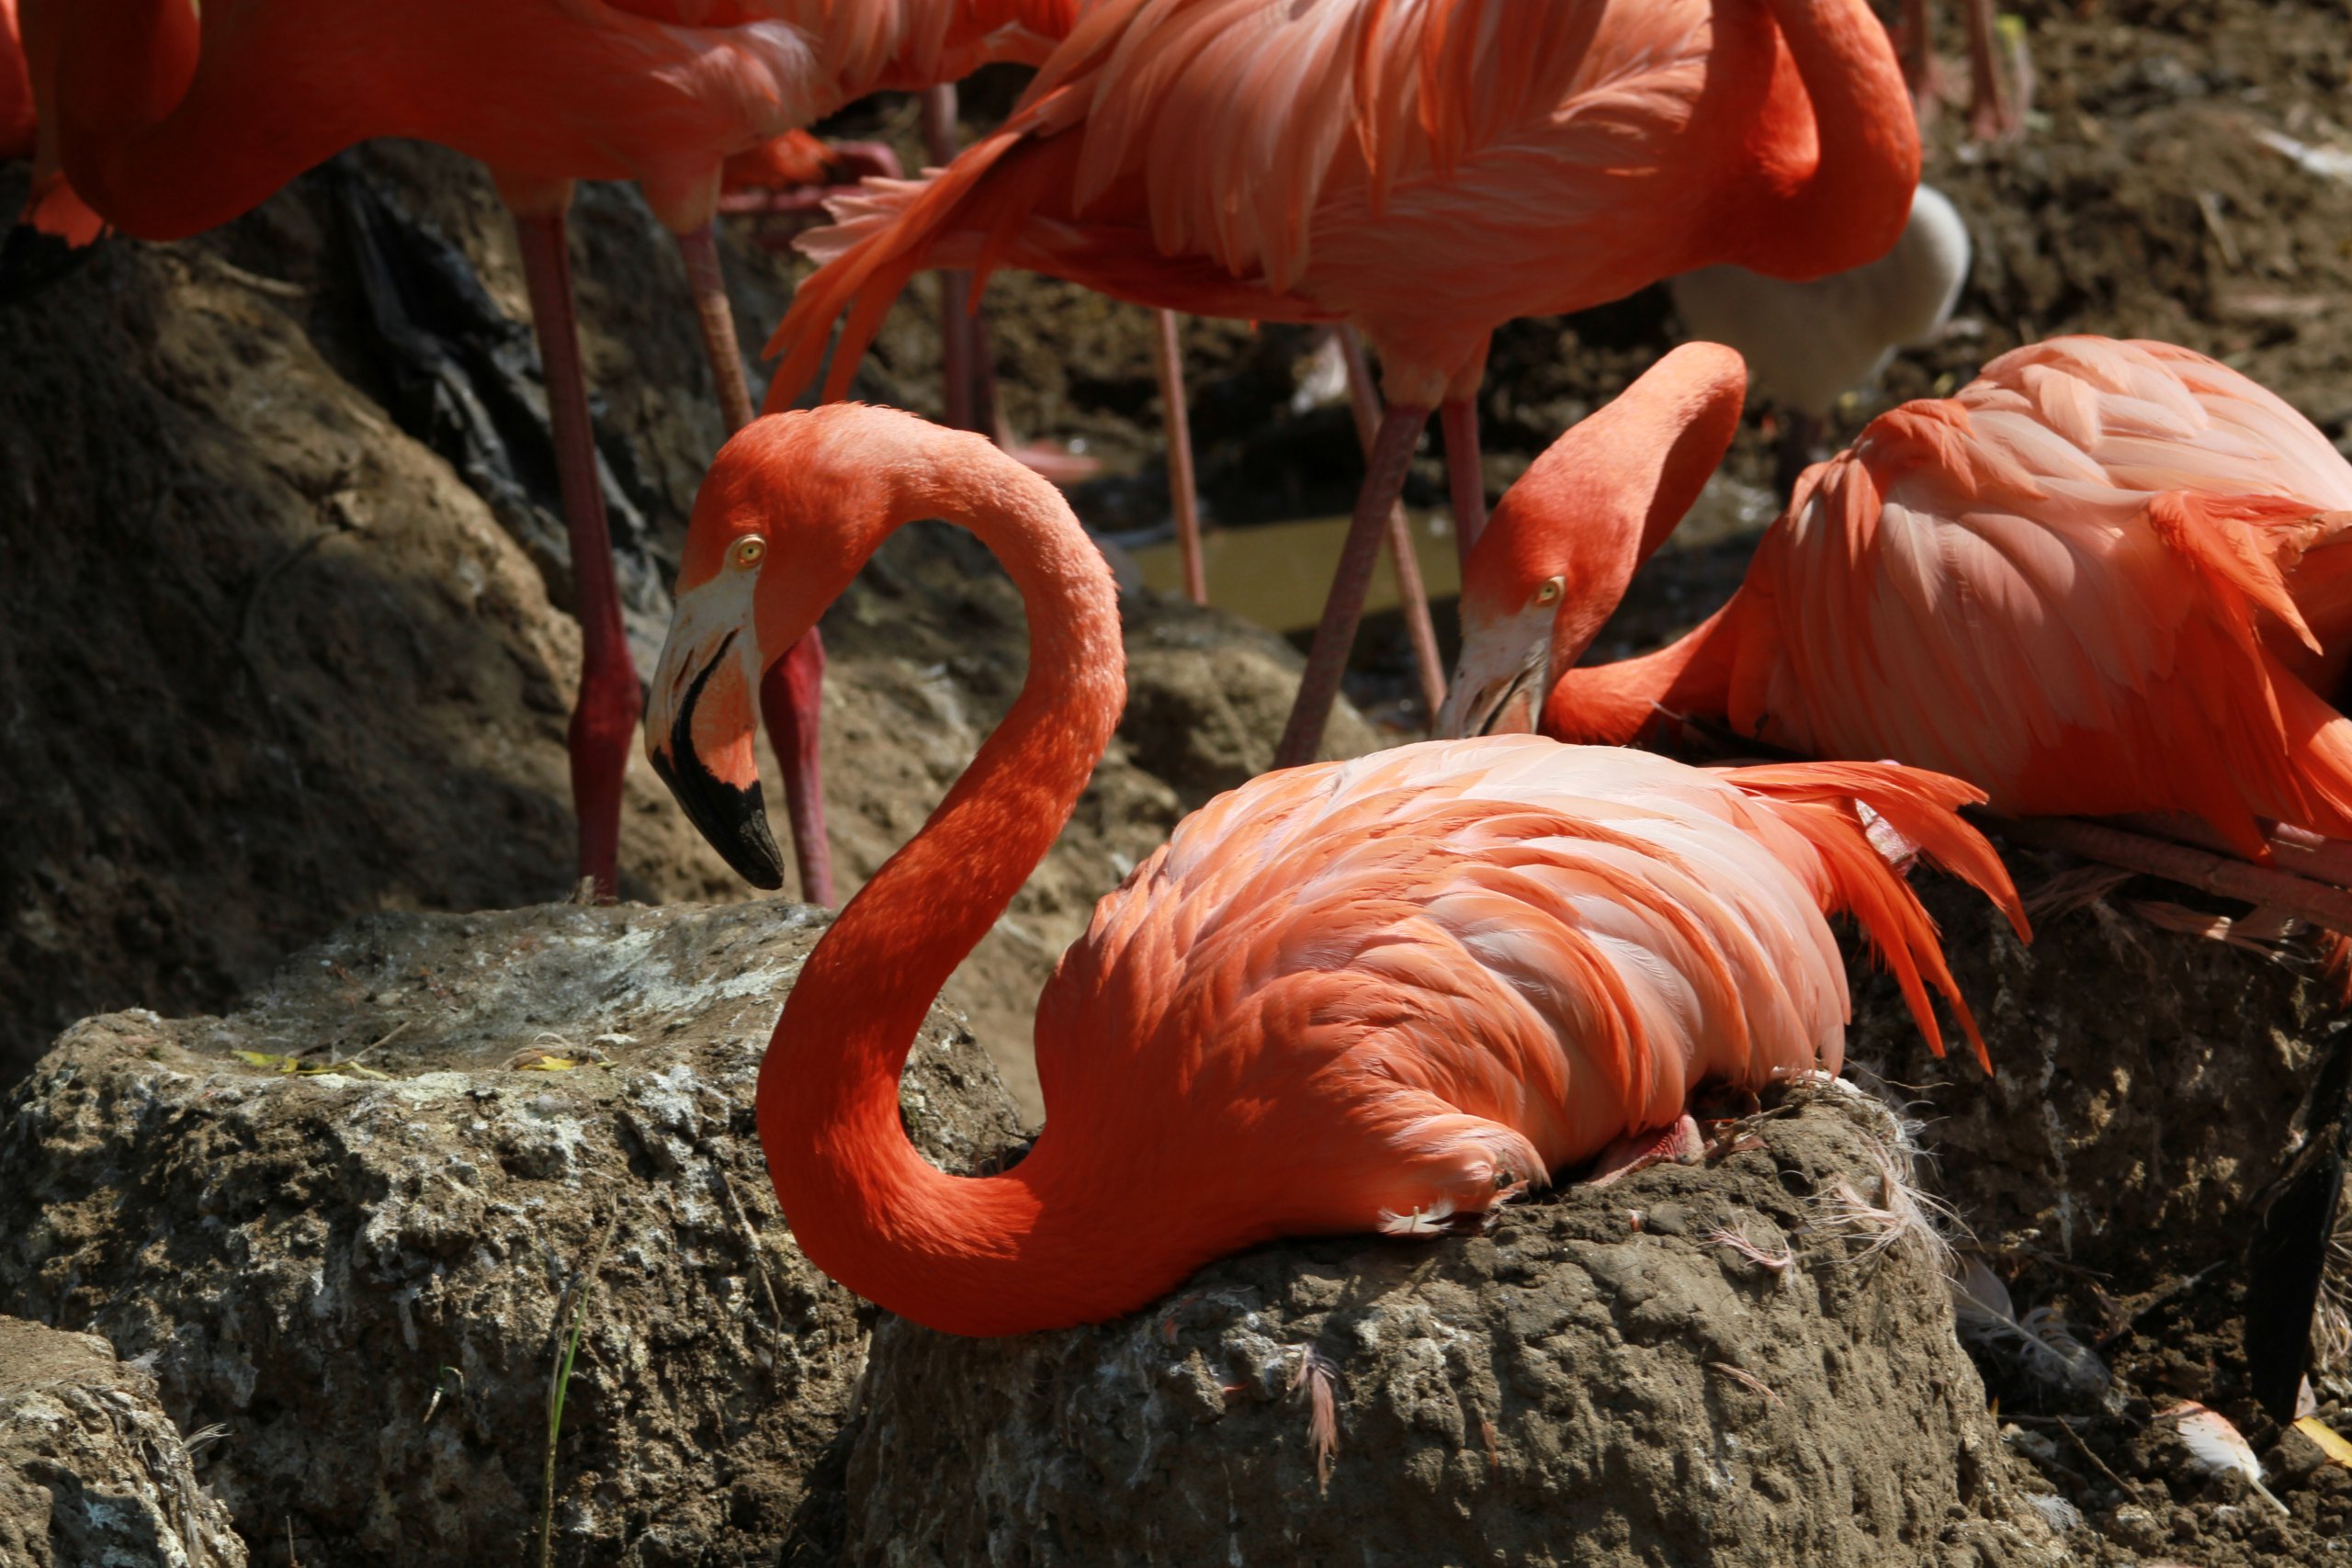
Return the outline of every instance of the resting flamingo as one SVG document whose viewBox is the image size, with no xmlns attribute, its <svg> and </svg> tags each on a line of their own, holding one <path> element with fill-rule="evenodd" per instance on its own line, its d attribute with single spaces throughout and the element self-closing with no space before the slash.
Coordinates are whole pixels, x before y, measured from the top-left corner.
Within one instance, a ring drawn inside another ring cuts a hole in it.
<svg viewBox="0 0 2352 1568">
<path fill-rule="evenodd" d="M 1531 726 L 1565 741 L 1633 741 L 1663 712 L 1708 719 L 1806 756 L 1892 757 L 1971 780 L 2004 812 L 2038 816 L 2175 814 L 2165 827 L 2243 856 L 2326 870 L 2345 859 L 2312 839 L 2352 838 L 2352 724 L 2334 705 L 2352 654 L 2352 468 L 2319 431 L 2256 383 L 2199 355 L 2169 344 L 2073 336 L 2001 355 L 1953 399 L 1911 402 L 1874 420 L 1844 455 L 1808 472 L 1730 602 L 1683 639 L 1641 659 L 1574 668 L 1645 558 L 1664 540 L 1723 454 L 1736 422 L 1744 378 L 1736 354 L 1713 344 L 1685 344 L 1544 454 L 1506 497 L 1464 579 L 1463 653 L 1440 733 Z M 2126 866 L 2227 891 L 2341 931 L 2352 930 L 2352 896 L 2281 872 L 2086 823 L 2022 826 L 2021 831 Z"/>
<path fill-rule="evenodd" d="M 1422 426 L 1441 404 L 1459 545 L 1467 554 L 1485 513 L 1474 403 L 1491 329 L 1514 316 L 1579 310 L 1698 266 L 1732 261 L 1777 276 L 1814 277 L 1884 254 L 1900 232 L 1918 171 L 1917 130 L 1886 35 L 1862 0 L 1568 0 L 1544 6 L 1493 0 L 1106 0 L 1086 11 L 1004 125 L 926 183 L 886 187 L 802 243 L 828 263 L 801 287 L 769 350 L 783 355 L 766 406 L 786 406 L 813 377 L 836 316 L 849 314 L 825 390 L 839 397 L 889 301 L 918 268 L 1025 266 L 1148 305 L 1252 320 L 1354 322 L 1378 351 L 1389 402 L 1277 762 L 1296 764 L 1315 753 L 1348 656 L 1383 528 Z"/>
<path fill-rule="evenodd" d="M 488 163 L 514 215 L 542 355 L 583 643 L 582 682 L 570 732 L 581 869 L 607 897 L 616 890 L 622 775 L 640 697 L 621 624 L 573 311 L 565 216 L 576 179 L 634 179 L 681 244 L 727 429 L 738 429 L 752 412 L 711 229 L 725 159 L 876 88 L 915 86 L 998 58 L 1035 60 L 1069 25 L 1071 0 L 436 0 L 386 6 L 368 0 L 206 0 L 199 17 L 190 0 L 27 0 L 24 19 L 34 76 L 55 85 L 48 114 L 72 186 L 111 224 L 141 239 L 179 238 L 238 217 L 308 167 L 366 138 L 403 135 L 439 142 Z M 830 902 L 831 874 L 816 757 L 821 647 L 813 637 L 783 666 L 763 702 L 786 773 L 804 898 Z"/>
<path fill-rule="evenodd" d="M 1929 1039 L 1939 1039 L 1928 988 L 1942 990 L 1974 1039 L 1921 906 L 1869 842 L 1859 801 L 2023 919 L 1992 849 L 1951 810 L 1976 793 L 1951 779 L 1888 764 L 1807 764 L 1711 773 L 1645 753 L 1516 737 L 1433 743 L 1262 776 L 1194 813 L 1097 911 L 1040 997 L 1035 1044 L 1049 1120 L 1033 1151 L 1003 1176 L 950 1179 L 916 1154 L 899 1123 L 899 1074 L 931 999 L 1054 842 L 1114 731 L 1125 697 L 1120 623 L 1111 575 L 1057 491 L 983 440 L 882 409 L 839 404 L 762 419 L 722 449 L 695 502 L 672 630 L 650 698 L 649 750 L 694 820 L 754 880 L 774 863 L 751 754 L 753 690 L 896 527 L 933 515 L 970 529 L 1000 558 L 1024 598 L 1032 645 L 1020 696 L 925 828 L 853 898 L 805 963 L 763 1062 L 756 1100 L 760 1136 L 798 1247 L 834 1278 L 891 1310 L 952 1333 L 1003 1334 L 1108 1317 L 1148 1302 L 1210 1258 L 1277 1235 L 1353 1231 L 1425 1232 L 1523 1191 L 1634 1130 L 1673 1125 L 1701 1079 L 1748 1085 L 1839 1063 L 1848 992 L 1826 913 L 1849 910 L 1876 942 Z"/>
</svg>

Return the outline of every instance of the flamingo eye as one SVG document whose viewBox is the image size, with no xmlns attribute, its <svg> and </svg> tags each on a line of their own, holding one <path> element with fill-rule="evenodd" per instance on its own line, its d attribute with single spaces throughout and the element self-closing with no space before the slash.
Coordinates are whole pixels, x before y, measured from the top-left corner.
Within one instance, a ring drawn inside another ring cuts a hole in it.
<svg viewBox="0 0 2352 1568">
<path fill-rule="evenodd" d="M 1545 580 L 1538 588 L 1533 596 L 1533 603 L 1538 605 L 1549 605 L 1558 601 L 1564 592 L 1565 581 L 1563 576 L 1555 576 Z"/>
<path fill-rule="evenodd" d="M 729 547 L 729 558 L 733 567 L 747 570 L 757 566 L 766 552 L 766 542 L 763 537 L 753 535 L 741 537 Z"/>
</svg>

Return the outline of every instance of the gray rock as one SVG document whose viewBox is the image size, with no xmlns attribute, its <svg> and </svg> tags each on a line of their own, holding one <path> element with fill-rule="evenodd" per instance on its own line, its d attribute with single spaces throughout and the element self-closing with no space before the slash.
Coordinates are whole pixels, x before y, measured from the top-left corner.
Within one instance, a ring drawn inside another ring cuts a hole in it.
<svg viewBox="0 0 2352 1568">
<path fill-rule="evenodd" d="M 773 1562 L 790 1536 L 864 1365 L 870 1312 L 803 1261 L 776 1207 L 752 1125 L 754 1074 L 785 993 L 823 924 L 812 910 L 766 902 L 714 908 L 551 907 L 480 916 L 373 916 L 297 958 L 243 1010 L 224 1020 L 106 1014 L 71 1029 L 9 1100 L 0 1129 L 0 1309 L 98 1334 L 155 1371 L 165 1408 L 187 1427 L 220 1422 L 228 1435 L 203 1453 L 206 1480 L 271 1560 L 283 1541 L 307 1563 L 413 1565 L 526 1561 L 541 1513 L 550 1380 L 571 1324 L 583 1322 L 555 1457 L 557 1560 L 569 1564 Z M 1007 1145 L 1018 1131 L 992 1071 L 951 1015 L 934 1013 L 917 1045 L 905 1092 L 909 1125 L 928 1154 L 953 1168 Z"/>
<path fill-rule="evenodd" d="M 2055 1560 L 2048 1529 L 2009 1472 L 1975 1372 L 1954 1339 L 1937 1250 L 1914 1236 L 1871 1251 L 1872 1236 L 1826 1226 L 1814 1197 L 1840 1180 L 1884 1207 L 1881 1162 L 1893 1124 L 1882 1110 L 1849 1093 L 1799 1091 L 1787 1112 L 1758 1124 L 1761 1145 L 1708 1167 L 1663 1167 L 1510 1210 L 1486 1235 L 1419 1244 L 1356 1239 L 1266 1247 L 1209 1267 L 1170 1300 L 1112 1325 L 990 1341 L 960 1340 L 887 1318 L 876 1332 L 863 1418 L 849 1463 L 844 1564 L 1135 1565 L 1148 1562 L 1722 1564 L 2039 1563 Z M 1792 1262 L 1779 1272 L 1712 1238 L 1727 1229 Z M 1633 1213 L 1672 1205 L 1679 1235 L 1634 1229 Z M 1313 1431 L 1325 1398 L 1337 1449 L 1319 1457 Z"/>
<path fill-rule="evenodd" d="M 227 1509 L 198 1484 L 183 1436 L 159 1406 L 154 1379 L 138 1367 L 119 1364 L 111 1347 L 96 1336 L 64 1333 L 11 1318 L 0 1318 L 0 1562 L 14 1568 L 82 1568 L 85 1565 L 156 1565 L 160 1568 L 244 1568 L 247 1551 L 231 1528 Z"/>
</svg>

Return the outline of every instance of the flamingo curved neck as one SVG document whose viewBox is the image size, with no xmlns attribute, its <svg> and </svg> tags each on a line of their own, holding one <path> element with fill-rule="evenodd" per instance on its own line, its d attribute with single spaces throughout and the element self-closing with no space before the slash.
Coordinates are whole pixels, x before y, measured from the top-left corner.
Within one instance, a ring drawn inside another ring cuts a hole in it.
<svg viewBox="0 0 2352 1568">
<path fill-rule="evenodd" d="M 1664 712 L 1719 717 L 1726 711 L 1732 648 L 1736 645 L 1737 598 L 1681 638 L 1651 653 L 1606 664 L 1579 666 L 1560 673 L 1544 703 L 1540 730 L 1547 737 L 1572 744 L 1630 745 L 1639 739 Z"/>
<path fill-rule="evenodd" d="M 1815 148 L 1811 165 L 1791 168 L 1778 151 L 1788 144 L 1789 127 L 1777 127 L 1770 137 L 1759 196 L 1770 205 L 1766 220 L 1749 225 L 1755 248 L 1743 265 L 1771 276 L 1804 279 L 1857 267 L 1887 254 L 1903 231 L 1920 173 L 1921 156 L 1914 112 L 1885 32 L 1863 0 L 1766 0 L 1787 42 L 1809 106 Z"/>
<path fill-rule="evenodd" d="M 1024 1162 L 1001 1177 L 953 1179 L 933 1167 L 910 1145 L 899 1120 L 899 1077 L 933 998 L 1052 845 L 1108 742 L 1125 699 L 1124 649 L 1109 570 L 1051 490 L 999 481 L 984 491 L 919 498 L 902 518 L 936 514 L 971 529 L 1005 564 L 1024 600 L 1030 628 L 1029 674 L 1017 702 L 924 828 L 853 898 L 808 960 L 790 995 L 760 1072 L 758 1127 L 779 1199 L 804 1254 L 830 1275 L 880 1305 L 950 1333 L 1001 1334 L 1105 1317 L 1133 1299 L 1104 1288 L 1102 1201 L 1061 1176 L 1067 1137 L 1050 1126 Z"/>
</svg>

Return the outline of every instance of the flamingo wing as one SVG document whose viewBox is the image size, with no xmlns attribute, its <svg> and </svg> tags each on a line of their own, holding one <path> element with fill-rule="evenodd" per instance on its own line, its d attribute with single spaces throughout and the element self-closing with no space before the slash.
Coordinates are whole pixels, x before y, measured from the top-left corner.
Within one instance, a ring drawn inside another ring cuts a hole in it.
<svg viewBox="0 0 2352 1568">
<path fill-rule="evenodd" d="M 2352 730 L 2290 667 L 2322 656 L 2296 589 L 2306 552 L 2326 558 L 2311 581 L 2312 606 L 2332 633 L 2346 620 L 2345 547 L 2352 544 L 2352 469 L 2317 431 L 2268 391 L 2203 356 L 2168 345 L 2070 337 L 2006 355 L 1954 400 L 1910 404 L 1875 421 L 1848 454 L 1809 474 L 1783 523 L 1769 536 L 1743 593 L 1756 596 L 1732 662 L 1730 720 L 1758 737 L 1824 755 L 1887 756 L 1979 781 L 2007 810 L 2093 814 L 2169 807 L 2196 810 L 2255 852 L 2254 813 L 2352 832 Z"/>
<path fill-rule="evenodd" d="M 1990 850 L 1951 810 L 1976 793 L 1954 781 L 1883 764 L 1810 765 L 1717 775 L 1639 752 L 1504 737 L 1406 747 L 1360 761 L 1272 773 L 1209 804 L 1101 906 L 1040 999 L 1038 1069 L 1055 1115 L 1105 1139 L 1106 1170 L 1178 1152 L 1194 1201 L 1250 1215 L 1265 1235 L 1354 1228 L 1473 1208 L 1593 1153 L 1624 1132 L 1669 1123 L 1702 1077 L 1750 1085 L 1840 1061 L 1849 996 L 1826 912 L 1850 910 L 1877 940 L 1934 1037 L 1922 976 L 1959 1003 L 1917 897 L 1870 846 L 1859 800 L 2015 908 L 2015 897 Z M 1228 1146 L 1263 1152 L 1245 1173 L 1202 1169 L 1201 1151 Z M 1180 1136 L 1132 1137 L 1137 1125 L 1174 1119 Z M 1179 1173 L 1136 1167 L 1122 1179 L 1159 1183 Z"/>
<path fill-rule="evenodd" d="M 1442 259 L 1472 246 L 1489 265 L 1464 285 L 1497 293 L 1447 310 L 1476 319 L 1476 334 L 1515 313 L 1529 288 L 1600 299 L 1631 290 L 1665 265 L 1633 236 L 1594 232 L 1606 214 L 1623 215 L 1628 177 L 1649 176 L 1676 190 L 1674 146 L 1704 88 L 1712 10 L 1702 0 L 1571 0 L 1537 6 L 1490 0 L 1109 0 L 1086 11 L 1003 127 L 925 182 L 870 182 L 864 197 L 836 206 L 837 225 L 802 241 L 826 265 L 802 285 L 768 352 L 783 357 L 769 406 L 796 398 L 813 374 L 832 320 L 852 313 L 827 396 L 839 396 L 889 300 L 924 265 L 1026 266 L 1150 305 L 1261 320 L 1334 320 L 1374 313 L 1385 299 L 1407 320 L 1429 313 L 1426 245 Z M 1628 282 L 1586 276 L 1635 258 L 1646 272 Z M 1656 206 L 1661 222 L 1677 203 L 1667 194 Z"/>
</svg>

